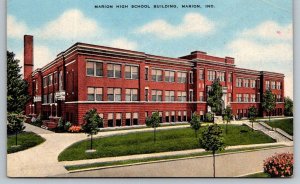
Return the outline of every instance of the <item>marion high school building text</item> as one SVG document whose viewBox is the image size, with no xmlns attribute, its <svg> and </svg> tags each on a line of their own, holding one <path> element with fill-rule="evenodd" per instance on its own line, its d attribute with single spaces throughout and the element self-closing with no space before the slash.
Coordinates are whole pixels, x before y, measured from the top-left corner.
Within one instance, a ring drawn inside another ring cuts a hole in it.
<svg viewBox="0 0 300 184">
<path fill-rule="evenodd" d="M 260 116 L 265 115 L 262 110 L 260 101 L 266 89 L 271 89 L 276 96 L 276 109 L 272 112 L 272 116 L 283 116 L 284 102 L 284 75 L 279 73 L 249 70 L 235 67 L 234 58 L 228 57 L 222 58 L 208 55 L 201 51 L 195 51 L 188 55 L 177 58 L 158 56 L 135 51 L 107 47 L 83 43 L 77 43 L 59 54 L 56 59 L 45 66 L 33 71 L 34 64 L 33 57 L 33 36 L 24 35 L 24 77 L 29 84 L 29 92 L 31 99 L 26 107 L 25 114 L 30 117 L 40 115 L 48 119 L 51 126 L 55 126 L 59 117 L 74 124 L 84 124 L 83 116 L 89 109 L 96 108 L 99 114 L 104 120 L 104 127 L 144 125 L 147 116 L 151 116 L 153 112 L 158 111 L 162 122 L 185 122 L 190 120 L 193 112 L 197 112 L 203 117 L 210 109 L 206 104 L 207 93 L 214 79 L 219 78 L 223 88 L 223 95 L 224 107 L 230 105 L 235 117 L 248 117 L 248 107 L 254 106 L 259 109 Z"/>
</svg>

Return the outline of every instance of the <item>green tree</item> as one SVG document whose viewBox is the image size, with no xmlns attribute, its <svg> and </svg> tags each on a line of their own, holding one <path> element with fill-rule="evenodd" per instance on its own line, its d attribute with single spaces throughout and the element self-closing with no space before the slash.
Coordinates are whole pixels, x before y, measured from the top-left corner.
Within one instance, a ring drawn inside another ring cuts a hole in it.
<svg viewBox="0 0 300 184">
<path fill-rule="evenodd" d="M 147 127 L 150 127 L 154 129 L 154 144 L 156 141 L 156 128 L 160 126 L 160 119 L 159 114 L 158 112 L 154 112 L 151 117 L 147 117 L 146 122 Z"/>
<path fill-rule="evenodd" d="M 22 76 L 20 72 L 21 68 L 19 65 L 20 61 L 14 58 L 15 54 L 12 52 L 7 51 L 7 111 L 10 112 L 14 112 L 19 113 L 23 111 L 27 102 L 28 102 L 29 98 L 28 91 L 27 92 L 28 86 L 28 85 L 26 81 L 22 79 Z"/>
<path fill-rule="evenodd" d="M 252 132 L 254 129 L 253 128 L 253 124 L 256 120 L 258 112 L 257 114 L 257 108 L 255 106 L 251 106 L 248 110 L 249 114 L 249 119 L 252 124 Z"/>
<path fill-rule="evenodd" d="M 198 135 L 198 132 L 201 126 L 200 116 L 196 113 L 193 113 L 190 123 L 191 128 L 195 131 L 195 136 L 197 139 Z"/>
<path fill-rule="evenodd" d="M 233 117 L 232 111 L 231 107 L 227 106 L 224 110 L 224 121 L 226 121 L 225 132 L 227 135 L 227 126 L 231 121 Z"/>
<path fill-rule="evenodd" d="M 284 100 L 284 115 L 287 116 L 293 116 L 293 102 L 289 97 L 285 97 Z"/>
<path fill-rule="evenodd" d="M 24 130 L 25 128 L 24 123 L 26 119 L 27 118 L 23 115 L 19 113 L 8 113 L 7 116 L 7 128 L 8 132 L 16 134 L 15 135 L 15 140 L 16 140 L 15 144 L 17 147 L 18 143 L 18 136 L 17 138 L 18 133 Z"/>
<path fill-rule="evenodd" d="M 276 101 L 275 94 L 273 94 L 271 90 L 267 90 L 263 95 L 262 101 L 261 105 L 262 103 L 262 108 L 263 108 L 266 113 L 267 111 L 267 113 L 269 117 L 269 122 L 270 124 L 270 120 L 271 112 L 275 109 L 276 105 Z"/>
<path fill-rule="evenodd" d="M 103 119 L 100 117 L 95 108 L 92 109 L 86 112 L 86 114 L 84 116 L 85 123 L 82 127 L 83 131 L 90 136 L 90 147 L 91 151 L 93 149 L 92 144 L 93 140 L 92 136 L 97 134 L 100 130 L 100 128 L 99 128 L 103 123 Z"/>
<path fill-rule="evenodd" d="M 222 87 L 220 83 L 220 81 L 217 77 L 217 79 L 215 79 L 211 86 L 211 88 L 208 93 L 207 104 L 207 105 L 211 107 L 211 111 L 216 114 L 220 114 L 222 110 L 223 102 L 222 98 L 223 94 Z"/>
<path fill-rule="evenodd" d="M 215 177 L 215 154 L 217 151 L 221 151 L 226 148 L 225 147 L 224 141 L 223 139 L 222 130 L 220 126 L 216 124 L 214 124 L 205 128 L 205 129 L 201 135 L 200 140 L 199 138 L 200 147 L 204 148 L 207 151 L 212 151 L 213 157 L 213 177 Z"/>
</svg>

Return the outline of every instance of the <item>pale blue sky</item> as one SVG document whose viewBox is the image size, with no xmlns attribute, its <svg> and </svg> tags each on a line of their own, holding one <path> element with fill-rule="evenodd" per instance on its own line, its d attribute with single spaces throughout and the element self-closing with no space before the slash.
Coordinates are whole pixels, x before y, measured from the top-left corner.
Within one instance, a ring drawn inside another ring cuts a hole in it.
<svg viewBox="0 0 300 184">
<path fill-rule="evenodd" d="M 292 64 L 292 0 L 234 0 L 226 1 L 222 0 L 182 1 L 141 1 L 116 1 L 92 0 L 88 1 L 76 0 L 8 0 L 8 49 L 15 52 L 22 61 L 23 44 L 22 35 L 31 34 L 35 36 L 35 63 L 39 68 L 54 58 L 56 54 L 66 49 L 76 42 L 85 42 L 137 50 L 152 54 L 174 57 L 186 55 L 195 50 L 200 50 L 220 56 L 231 56 L 236 58 L 236 65 L 239 67 L 280 72 L 286 75 L 286 87 L 287 95 L 292 97 Z M 102 4 L 116 5 L 121 4 L 147 4 L 151 5 L 158 4 L 176 4 L 179 8 L 173 9 L 115 9 L 102 9 L 93 7 Z M 182 2 L 189 4 L 201 4 L 203 9 L 180 9 Z M 212 4 L 216 7 L 212 9 L 204 8 L 205 4 Z"/>
</svg>

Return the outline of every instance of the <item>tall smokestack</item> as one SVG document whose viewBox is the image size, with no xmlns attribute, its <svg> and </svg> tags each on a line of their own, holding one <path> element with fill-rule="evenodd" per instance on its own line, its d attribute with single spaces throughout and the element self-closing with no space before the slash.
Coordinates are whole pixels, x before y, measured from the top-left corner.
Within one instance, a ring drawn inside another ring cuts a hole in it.
<svg viewBox="0 0 300 184">
<path fill-rule="evenodd" d="M 28 79 L 32 73 L 33 71 L 33 65 L 34 67 L 33 58 L 33 36 L 29 35 L 24 35 L 24 79 Z"/>
</svg>

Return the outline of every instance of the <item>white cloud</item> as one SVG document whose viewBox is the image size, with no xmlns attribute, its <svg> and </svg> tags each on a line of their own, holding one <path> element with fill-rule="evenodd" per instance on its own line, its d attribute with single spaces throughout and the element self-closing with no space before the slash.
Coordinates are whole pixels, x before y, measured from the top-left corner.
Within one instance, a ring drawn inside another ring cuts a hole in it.
<svg viewBox="0 0 300 184">
<path fill-rule="evenodd" d="M 226 45 L 226 50 L 227 54 L 235 58 L 235 62 L 238 67 L 260 70 L 277 72 L 285 74 L 285 96 L 289 96 L 293 99 L 293 50 L 291 24 L 284 26 L 279 24 L 275 22 L 267 21 L 251 29 L 245 30 L 237 35 L 236 39 L 232 41 Z"/>
<path fill-rule="evenodd" d="M 23 38 L 23 35 L 28 31 L 28 27 L 27 26 L 24 22 L 17 20 L 14 16 L 10 15 L 8 15 L 7 18 L 7 36 L 10 38 L 15 38 L 19 39 Z"/>
<path fill-rule="evenodd" d="M 251 29 L 245 30 L 242 32 L 242 36 L 247 37 L 251 37 L 262 38 L 270 40 L 285 40 L 289 41 L 292 40 L 293 34 L 293 29 L 292 24 L 284 25 L 280 25 L 276 22 L 272 21 L 266 21 L 256 27 Z"/>
<path fill-rule="evenodd" d="M 137 43 L 132 41 L 127 40 L 129 39 L 123 38 L 117 38 L 119 39 L 112 40 L 110 44 L 110 46 L 118 48 L 132 50 L 136 50 L 137 46 Z"/>
<path fill-rule="evenodd" d="M 66 11 L 60 16 L 56 19 L 48 23 L 41 28 L 36 31 L 36 35 L 44 39 L 74 39 L 85 38 L 98 37 L 102 32 L 103 31 L 97 23 L 96 21 L 92 19 L 87 17 L 79 10 L 75 9 L 71 9 Z"/>
<path fill-rule="evenodd" d="M 179 37 L 184 37 L 191 34 L 198 35 L 208 34 L 213 32 L 215 28 L 215 24 L 210 20 L 204 16 L 198 13 L 189 13 L 184 16 L 184 17 L 181 23 L 177 25 L 173 25 L 164 20 L 161 19 L 150 22 L 139 28 L 137 28 L 137 33 L 148 34 L 152 34 L 162 39 L 169 39 Z"/>
</svg>

